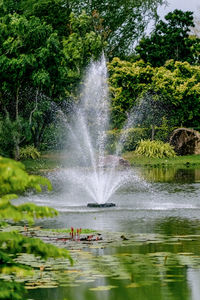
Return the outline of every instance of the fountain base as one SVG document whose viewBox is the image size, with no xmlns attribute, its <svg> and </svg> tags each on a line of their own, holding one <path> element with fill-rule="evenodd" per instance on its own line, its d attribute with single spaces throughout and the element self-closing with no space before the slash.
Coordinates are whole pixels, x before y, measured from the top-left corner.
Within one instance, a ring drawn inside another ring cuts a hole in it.
<svg viewBox="0 0 200 300">
<path fill-rule="evenodd" d="M 87 207 L 96 208 L 107 208 L 117 206 L 113 203 L 105 203 L 101 204 L 95 203 L 89 203 L 88 202 Z"/>
</svg>

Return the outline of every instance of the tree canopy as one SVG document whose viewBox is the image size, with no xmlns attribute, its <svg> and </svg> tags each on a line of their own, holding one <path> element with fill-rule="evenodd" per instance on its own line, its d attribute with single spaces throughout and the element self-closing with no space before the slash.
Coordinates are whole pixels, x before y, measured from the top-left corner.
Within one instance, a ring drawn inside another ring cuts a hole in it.
<svg viewBox="0 0 200 300">
<path fill-rule="evenodd" d="M 21 14 L 23 1 L 12 2 L 13 6 L 9 3 L 2 1 L 0 7 L 0 11 L 8 12 L 0 17 L 0 110 L 0 126 L 1 130 L 0 139 L 0 145 L 1 153 L 11 156 L 15 153 L 15 159 L 19 158 L 19 147 L 25 143 L 34 143 L 35 146 L 39 146 L 43 137 L 45 128 L 52 122 L 51 114 L 52 106 L 52 102 L 56 102 L 58 105 L 72 96 L 80 79 L 85 67 L 91 58 L 96 58 L 101 53 L 104 43 L 100 35 L 95 32 L 91 17 L 82 12 L 80 16 L 71 13 L 66 21 L 66 32 L 63 27 L 62 34 L 52 23 L 54 18 L 46 20 L 45 16 L 50 18 L 50 15 L 35 13 L 36 6 L 43 3 L 42 9 L 46 8 L 47 2 L 37 2 L 32 1 L 33 7 L 32 16 L 31 13 Z M 51 4 L 60 5 L 62 8 L 60 1 L 51 1 Z M 8 136 L 4 135 L 4 128 L 6 132 L 7 128 L 9 128 Z M 50 5 L 50 9 L 54 9 Z"/>
<path fill-rule="evenodd" d="M 142 35 L 148 24 L 150 20 L 157 20 L 157 7 L 166 1 L 160 0 L 118 0 L 120 1 L 105 0 L 101 1 L 97 0 L 89 0 L 85 1 L 75 0 L 68 0 L 69 5 L 73 11 L 80 14 L 83 9 L 90 15 L 93 15 L 93 21 L 96 22 L 96 29 L 99 33 L 103 34 L 108 44 L 107 47 L 107 55 L 110 57 L 118 56 L 123 57 L 133 51 L 135 43 Z"/>
<path fill-rule="evenodd" d="M 139 44 L 136 48 L 136 51 L 144 61 L 152 64 L 152 66 L 162 66 L 167 60 L 172 59 L 179 61 L 187 61 L 192 64 L 199 63 L 199 51 L 200 39 L 196 37 L 190 37 L 190 31 L 191 27 L 194 27 L 193 17 L 193 13 L 189 11 L 184 12 L 180 10 L 175 10 L 169 13 L 165 17 L 165 21 L 160 20 L 156 25 L 155 30 L 151 33 L 149 37 L 144 37 L 140 40 Z"/>
<path fill-rule="evenodd" d="M 168 61 L 164 66 L 155 68 L 141 61 L 139 61 L 132 63 L 115 58 L 109 65 L 110 75 L 110 80 L 113 108 L 113 126 L 119 128 L 121 127 L 126 118 L 126 113 L 131 111 L 139 100 L 147 95 L 147 99 L 151 93 L 152 100 L 161 102 L 161 107 L 166 107 L 165 111 L 167 119 L 169 118 L 172 126 L 181 126 L 198 127 L 199 125 L 200 111 L 200 86 L 199 82 L 200 74 L 200 66 L 195 66 L 191 65 L 187 62 L 176 62 L 172 60 Z M 149 111 L 150 107 L 146 109 Z"/>
</svg>

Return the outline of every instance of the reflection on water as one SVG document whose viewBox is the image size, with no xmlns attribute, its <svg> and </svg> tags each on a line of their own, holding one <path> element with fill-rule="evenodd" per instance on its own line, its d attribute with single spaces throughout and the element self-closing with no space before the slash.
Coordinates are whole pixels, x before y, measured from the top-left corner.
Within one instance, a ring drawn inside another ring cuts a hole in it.
<svg viewBox="0 0 200 300">
<path fill-rule="evenodd" d="M 122 242 L 118 241 L 107 243 L 91 245 L 83 251 L 73 249 L 72 253 L 76 258 L 78 263 L 66 272 L 65 271 L 60 274 L 61 287 L 54 289 L 43 289 L 33 290 L 29 292 L 29 296 L 33 299 L 38 300 L 40 299 L 57 300 L 69 299 L 67 300 L 105 299 L 112 300 L 112 299 L 163 300 L 167 299 L 174 300 L 197 300 L 199 296 L 200 262 L 200 235 L 173 235 L 140 234 L 136 235 L 127 235 L 127 240 Z M 114 235 L 110 234 L 111 240 L 114 240 Z"/>
<path fill-rule="evenodd" d="M 19 202 L 28 200 L 40 204 L 50 205 L 57 208 L 61 213 L 57 219 L 38 221 L 37 224 L 46 227 L 85 227 L 113 232 L 121 232 L 126 235 L 132 234 L 133 239 L 126 242 L 88 249 L 84 255 L 76 253 L 78 259 L 74 268 L 77 272 L 62 274 L 63 284 L 58 288 L 30 290 L 28 294 L 30 299 L 39 300 L 43 299 L 54 300 L 123 300 L 196 300 L 200 298 L 200 193 L 200 169 L 178 169 L 161 167 L 163 168 L 147 168 L 137 171 L 147 183 L 145 184 L 139 182 L 122 190 L 111 199 L 116 203 L 116 207 L 109 209 L 91 209 L 86 207 L 87 199 L 84 194 L 72 194 L 67 182 L 63 187 L 64 178 L 57 177 L 53 179 L 54 193 L 39 195 L 30 195 L 26 198 L 20 198 Z M 99 285 L 101 290 L 96 290 Z"/>
<path fill-rule="evenodd" d="M 147 181 L 148 180 L 154 182 L 160 182 L 181 183 L 185 183 L 200 182 L 200 169 L 198 168 L 180 168 L 174 167 L 165 166 L 161 167 L 153 167 L 143 168 L 141 169 L 141 173 Z"/>
</svg>

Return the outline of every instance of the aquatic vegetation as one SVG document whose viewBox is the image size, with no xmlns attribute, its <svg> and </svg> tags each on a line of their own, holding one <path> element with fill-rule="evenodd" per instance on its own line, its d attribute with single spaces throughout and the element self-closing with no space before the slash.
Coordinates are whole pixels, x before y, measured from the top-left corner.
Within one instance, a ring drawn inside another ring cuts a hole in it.
<svg viewBox="0 0 200 300">
<path fill-rule="evenodd" d="M 154 157 L 159 158 L 164 158 L 175 157 L 176 155 L 175 151 L 174 151 L 172 146 L 168 143 L 164 143 L 161 141 L 155 141 L 145 140 L 141 140 L 138 145 L 134 153 L 143 156 L 145 156 L 150 158 Z"/>
</svg>

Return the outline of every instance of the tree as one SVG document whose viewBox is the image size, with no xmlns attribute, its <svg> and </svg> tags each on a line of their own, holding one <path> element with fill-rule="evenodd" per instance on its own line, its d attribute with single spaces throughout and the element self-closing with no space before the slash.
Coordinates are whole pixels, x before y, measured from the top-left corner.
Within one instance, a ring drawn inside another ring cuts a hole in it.
<svg viewBox="0 0 200 300">
<path fill-rule="evenodd" d="M 111 115 L 113 128 L 121 128 L 127 118 L 127 116 L 136 104 L 137 99 L 143 94 L 147 92 L 152 82 L 152 78 L 154 74 L 154 68 L 149 65 L 147 65 L 142 61 L 138 61 L 134 63 L 129 62 L 121 60 L 118 58 L 114 58 L 108 66 L 110 75 L 109 79 L 112 98 L 112 113 Z"/>
<path fill-rule="evenodd" d="M 176 62 L 172 60 L 168 61 L 164 66 L 155 68 L 141 61 L 137 61 L 132 63 L 115 58 L 109 65 L 111 93 L 112 93 L 112 113 L 113 127 L 121 128 L 129 113 L 137 107 L 138 99 L 142 99 L 146 97 L 152 100 L 145 103 L 152 102 L 151 106 L 147 110 L 147 114 L 152 110 L 155 104 L 159 113 L 162 109 L 163 115 L 169 122 L 173 126 L 199 127 L 200 113 L 200 86 L 199 82 L 200 74 L 200 67 L 191 65 L 187 62 Z M 145 117 L 146 121 L 151 119 Z M 154 122 L 156 119 L 154 115 Z"/>
<path fill-rule="evenodd" d="M 65 60 L 65 65 L 67 69 L 68 83 L 70 89 L 69 92 L 73 92 L 74 86 L 78 85 L 86 67 L 89 63 L 91 59 L 97 59 L 102 52 L 105 44 L 103 41 L 101 36 L 95 32 L 91 16 L 88 16 L 84 11 L 78 16 L 73 13 L 70 14 L 70 35 L 66 38 L 63 39 L 63 52 Z"/>
<path fill-rule="evenodd" d="M 82 75 L 84 69 L 91 58 L 97 58 L 102 51 L 104 44 L 100 35 L 95 32 L 91 16 L 88 16 L 83 12 L 79 17 L 72 13 L 66 21 L 66 27 L 68 31 L 65 37 L 62 36 L 60 31 L 52 28 L 53 25 L 47 24 L 45 19 L 48 15 L 42 15 L 42 8 L 46 7 L 48 1 L 43 1 L 39 3 L 32 1 L 33 9 L 29 11 L 30 14 L 35 12 L 34 8 L 38 8 L 38 17 L 30 15 L 25 16 L 21 14 L 22 5 L 22 1 L 17 1 L 19 14 L 7 14 L 0 18 L 0 81 L 0 105 L 1 111 L 0 128 L 10 128 L 9 140 L 4 134 L 2 129 L 0 133 L 0 148 L 3 154 L 12 155 L 15 153 L 15 159 L 19 158 L 19 147 L 27 143 L 34 143 L 35 146 L 40 146 L 45 130 L 52 121 L 52 102 L 56 102 L 59 104 L 70 99 Z M 52 0 L 50 4 L 61 4 L 60 0 L 56 2 Z M 54 21 L 49 19 L 48 22 L 51 23 Z M 38 5 L 41 4 L 41 12 Z"/>
<path fill-rule="evenodd" d="M 107 55 L 110 57 L 118 56 L 123 57 L 133 51 L 133 49 L 135 42 L 143 33 L 149 21 L 157 18 L 157 7 L 165 2 L 162 0 L 141 0 L 137 1 L 129 0 L 121 0 L 117 1 L 105 0 L 101 1 L 97 0 L 89 0 L 85 1 L 81 0 L 69 0 L 65 2 L 70 4 L 69 6 L 73 12 L 80 14 L 83 9 L 87 12 L 86 13 L 93 16 L 93 22 L 97 24 L 96 28 L 97 32 L 102 34 L 106 40 L 108 44 L 107 51 Z"/>
<path fill-rule="evenodd" d="M 195 26 L 191 28 L 191 34 L 199 38 L 200 38 L 200 20 L 199 16 L 197 17 L 198 16 L 194 17 L 194 24 Z"/>
<path fill-rule="evenodd" d="M 41 191 L 41 186 L 45 185 L 51 190 L 51 184 L 47 179 L 39 176 L 31 175 L 27 174 L 23 165 L 18 162 L 0 157 L 0 220 L 1 218 L 0 227 L 0 273 L 2 279 L 5 275 L 14 274 L 17 276 L 19 274 L 25 274 L 31 269 L 14 261 L 18 253 L 29 253 L 38 255 L 45 259 L 49 257 L 65 257 L 72 262 L 72 260 L 67 250 L 58 248 L 50 244 L 46 244 L 39 239 L 26 237 L 18 232 L 12 230 L 7 232 L 2 231 L 2 227 L 6 225 L 5 221 L 11 220 L 15 222 L 18 221 L 26 221 L 32 224 L 35 218 L 51 217 L 57 215 L 57 211 L 55 209 L 47 207 L 40 207 L 30 203 L 18 205 L 13 205 L 11 199 L 15 198 L 17 193 L 21 193 L 30 188 Z M 13 281 L 8 281 L 0 279 L 0 299 L 5 300 L 13 299 L 14 300 L 24 299 L 25 290 L 22 284 L 16 283 Z"/>
<path fill-rule="evenodd" d="M 190 28 L 194 26 L 193 17 L 193 13 L 188 11 L 184 12 L 180 10 L 175 10 L 169 13 L 165 17 L 165 21 L 160 20 L 156 25 L 155 29 L 149 37 L 143 37 L 140 41 L 138 46 L 136 46 L 136 51 L 144 61 L 152 64 L 152 66 L 162 66 L 167 60 L 172 59 L 179 61 L 187 61 L 192 64 L 198 63 L 199 59 L 197 49 L 197 44 L 200 45 L 200 39 L 189 36 Z"/>
<path fill-rule="evenodd" d="M 39 0 L 41 1 L 35 0 L 21 0 L 20 3 L 21 11 L 24 15 L 28 17 L 31 16 L 35 16 L 39 18 L 42 22 L 46 22 L 48 24 L 52 26 L 53 30 L 57 32 L 60 38 L 63 36 L 67 37 L 70 33 L 69 24 L 69 18 L 71 11 L 71 10 L 67 1 L 63 0 Z"/>
<path fill-rule="evenodd" d="M 39 92 L 53 98 L 60 97 L 64 92 L 64 69 L 61 64 L 62 56 L 60 43 L 57 34 L 53 32 L 51 26 L 41 22 L 38 18 L 34 17 L 28 18 L 16 14 L 11 15 L 7 15 L 1 19 L 0 28 L 1 28 L 0 39 L 1 43 L 0 50 L 0 77 L 1 81 L 0 88 L 0 106 L 5 115 L 7 114 L 11 121 L 16 123 L 17 134 L 14 141 L 15 147 L 15 156 L 17 160 L 19 156 L 19 147 L 21 142 L 25 139 L 23 127 L 24 120 L 30 120 L 31 113 L 37 108 L 37 96 Z M 27 90 L 32 90 L 34 89 L 33 94 L 27 93 Z"/>
<path fill-rule="evenodd" d="M 153 78 L 152 87 L 156 93 L 158 93 L 164 97 L 165 101 L 170 104 L 171 114 L 171 121 L 174 126 L 196 127 L 200 126 L 199 119 L 200 121 L 200 86 L 199 82 L 200 74 L 200 66 L 195 66 L 191 65 L 187 62 L 176 62 L 172 60 L 167 62 L 164 66 L 154 70 L 156 70 Z"/>
</svg>

